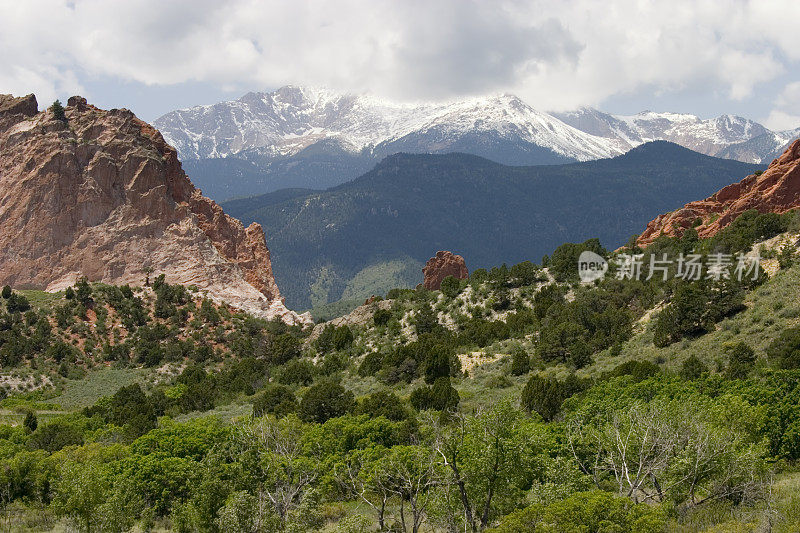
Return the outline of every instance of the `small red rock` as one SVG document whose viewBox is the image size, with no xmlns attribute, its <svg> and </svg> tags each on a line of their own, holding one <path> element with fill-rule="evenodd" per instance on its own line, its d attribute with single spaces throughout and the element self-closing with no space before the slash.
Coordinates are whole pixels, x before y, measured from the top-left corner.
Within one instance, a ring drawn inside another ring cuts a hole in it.
<svg viewBox="0 0 800 533">
<path fill-rule="evenodd" d="M 424 278 L 423 286 L 429 290 L 439 290 L 441 286 L 441 282 L 448 276 L 452 276 L 459 279 L 466 279 L 469 275 L 465 262 L 462 256 L 454 254 L 449 251 L 438 251 L 436 255 L 427 261 L 426 265 L 422 270 Z"/>
</svg>

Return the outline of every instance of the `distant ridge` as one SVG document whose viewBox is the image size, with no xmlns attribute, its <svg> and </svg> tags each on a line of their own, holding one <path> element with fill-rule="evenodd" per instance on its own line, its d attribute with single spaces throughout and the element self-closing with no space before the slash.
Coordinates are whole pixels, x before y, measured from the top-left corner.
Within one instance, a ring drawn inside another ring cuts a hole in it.
<svg viewBox="0 0 800 533">
<path fill-rule="evenodd" d="M 301 309 L 338 300 L 343 296 L 363 299 L 401 281 L 409 287 L 421 282 L 420 268 L 435 250 L 456 250 L 472 269 L 527 260 L 536 262 L 564 242 L 599 237 L 606 246 L 620 246 L 657 214 L 676 208 L 692 198 L 702 197 L 763 167 L 705 156 L 666 141 L 646 143 L 617 158 L 553 166 L 508 167 L 471 154 L 394 154 L 383 159 L 374 169 L 354 180 L 325 191 L 287 193 L 283 191 L 222 204 L 227 211 L 247 223 L 257 221 L 269 229 L 275 275 L 289 304 Z M 373 280 L 383 277 L 390 278 L 382 286 Z"/>
</svg>

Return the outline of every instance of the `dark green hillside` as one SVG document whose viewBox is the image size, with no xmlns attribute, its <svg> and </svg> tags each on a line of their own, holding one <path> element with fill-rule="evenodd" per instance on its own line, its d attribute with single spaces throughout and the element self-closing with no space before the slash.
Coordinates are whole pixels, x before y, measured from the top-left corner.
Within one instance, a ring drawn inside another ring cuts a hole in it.
<svg viewBox="0 0 800 533">
<path fill-rule="evenodd" d="M 255 220 L 263 225 L 272 254 L 275 274 L 289 305 L 301 309 L 338 300 L 346 293 L 349 298 L 366 297 L 377 288 L 387 290 L 398 283 L 395 275 L 386 287 L 367 279 L 386 262 L 402 263 L 405 283 L 412 286 L 421 281 L 418 267 L 440 248 L 462 253 L 470 269 L 538 259 L 565 241 L 577 242 L 597 236 L 607 248 L 621 245 L 655 216 L 695 199 L 704 197 L 760 168 L 754 165 L 705 156 L 666 142 L 653 142 L 613 159 L 555 166 L 509 167 L 467 154 L 427 155 L 398 154 L 386 158 L 370 172 L 353 181 L 328 190 L 299 196 L 281 191 L 258 197 L 224 204 L 225 210 L 247 224 Z"/>
</svg>

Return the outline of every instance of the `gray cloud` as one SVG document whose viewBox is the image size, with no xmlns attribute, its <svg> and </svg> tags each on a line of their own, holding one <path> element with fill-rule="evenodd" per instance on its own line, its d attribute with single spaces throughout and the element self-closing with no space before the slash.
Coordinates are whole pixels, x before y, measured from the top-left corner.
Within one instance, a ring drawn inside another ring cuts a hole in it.
<svg viewBox="0 0 800 533">
<path fill-rule="evenodd" d="M 316 1 L 234 0 L 224 3 L 207 0 L 130 0 L 125 2 L 34 0 L 0 0 L 0 92 L 36 92 L 44 102 L 58 94 L 82 93 L 91 80 L 102 78 L 158 86 L 196 82 L 222 87 L 270 88 L 289 83 L 321 84 L 344 90 L 370 91 L 401 99 L 439 99 L 486 92 L 514 92 L 541 109 L 562 109 L 596 104 L 610 97 L 655 87 L 666 92 L 698 87 L 734 102 L 751 99 L 758 89 L 796 69 L 800 60 L 800 34 L 794 26 L 800 17 L 800 4 L 796 0 L 754 1 L 732 0 L 619 0 L 599 3 L 595 0 L 526 1 L 454 0 L 421 1 L 359 0 Z M 771 119 L 777 124 L 800 114 L 790 94 L 777 102 Z"/>
</svg>

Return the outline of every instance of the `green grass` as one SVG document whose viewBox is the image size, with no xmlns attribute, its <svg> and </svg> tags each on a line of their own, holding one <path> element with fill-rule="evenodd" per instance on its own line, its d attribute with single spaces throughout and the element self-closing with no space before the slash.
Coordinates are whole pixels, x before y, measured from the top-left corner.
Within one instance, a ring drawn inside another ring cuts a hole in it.
<svg viewBox="0 0 800 533">
<path fill-rule="evenodd" d="M 36 309 L 51 308 L 55 302 L 63 299 L 64 295 L 63 291 L 52 293 L 39 290 L 18 290 L 17 292 L 25 296 L 33 307 Z"/>
<path fill-rule="evenodd" d="M 49 399 L 48 402 L 60 405 L 65 410 L 76 410 L 93 405 L 100 397 L 113 395 L 120 388 L 137 382 L 143 384 L 148 373 L 147 369 L 122 369 L 104 368 L 99 370 L 90 372 L 83 380 L 69 380 L 65 383 L 63 391 L 60 395 Z"/>
<path fill-rule="evenodd" d="M 215 417 L 225 422 L 232 422 L 238 419 L 246 418 L 252 416 L 253 408 L 252 403 L 246 402 L 241 403 L 231 403 L 217 407 L 211 410 L 203 412 L 195 411 L 179 415 L 175 419 L 180 422 L 184 422 L 198 418 Z"/>
</svg>

